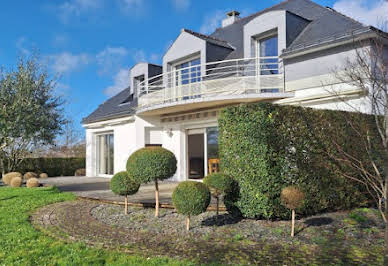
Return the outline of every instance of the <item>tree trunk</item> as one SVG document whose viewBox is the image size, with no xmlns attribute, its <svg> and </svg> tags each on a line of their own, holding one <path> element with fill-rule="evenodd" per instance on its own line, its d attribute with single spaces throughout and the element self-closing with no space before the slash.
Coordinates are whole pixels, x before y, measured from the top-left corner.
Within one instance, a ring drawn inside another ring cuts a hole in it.
<svg viewBox="0 0 388 266">
<path fill-rule="evenodd" d="M 188 232 L 190 229 L 190 216 L 187 216 L 186 219 L 186 231 Z"/>
<path fill-rule="evenodd" d="M 219 214 L 219 196 L 217 196 L 216 199 L 216 216 L 220 215 Z"/>
<path fill-rule="evenodd" d="M 155 217 L 159 217 L 159 193 L 158 182 L 159 181 L 155 180 Z"/>
<path fill-rule="evenodd" d="M 295 210 L 292 210 L 292 224 L 291 233 L 291 237 L 294 237 L 294 233 L 295 221 Z"/>
<path fill-rule="evenodd" d="M 125 199 L 125 215 L 129 214 L 128 213 L 128 197 L 126 194 Z"/>
<path fill-rule="evenodd" d="M 384 265 L 388 265 L 388 220 L 388 176 L 388 156 L 386 153 L 385 166 L 384 164 L 385 186 L 385 203 L 384 201 L 385 207 L 385 239 L 384 237 L 385 246 Z"/>
</svg>

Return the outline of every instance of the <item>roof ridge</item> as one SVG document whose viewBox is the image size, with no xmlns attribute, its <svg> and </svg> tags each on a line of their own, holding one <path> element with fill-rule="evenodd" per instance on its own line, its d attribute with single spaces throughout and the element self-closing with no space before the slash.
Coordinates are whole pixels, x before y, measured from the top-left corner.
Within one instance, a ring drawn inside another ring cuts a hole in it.
<svg viewBox="0 0 388 266">
<path fill-rule="evenodd" d="M 366 26 L 368 26 L 352 17 L 349 16 L 342 13 L 331 7 L 326 7 L 328 8 L 334 12 L 342 16 L 351 20 L 356 23 L 361 25 L 365 27 Z"/>
<path fill-rule="evenodd" d="M 183 27 L 183 31 L 190 33 L 196 34 L 200 36 L 202 36 L 206 38 L 221 42 L 225 43 L 226 44 L 230 45 L 227 41 L 219 39 L 209 35 L 204 34 L 191 30 L 184 28 Z"/>
</svg>

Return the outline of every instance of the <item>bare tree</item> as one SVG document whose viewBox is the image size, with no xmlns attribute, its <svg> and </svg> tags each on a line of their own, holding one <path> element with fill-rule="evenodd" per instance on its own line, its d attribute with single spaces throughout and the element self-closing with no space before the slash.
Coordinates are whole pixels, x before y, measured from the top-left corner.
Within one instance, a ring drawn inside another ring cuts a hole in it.
<svg viewBox="0 0 388 266">
<path fill-rule="evenodd" d="M 375 35 L 367 40 L 354 42 L 355 46 L 355 57 L 346 59 L 343 69 L 336 69 L 335 76 L 340 82 L 359 89 L 364 99 L 356 105 L 349 101 L 343 98 L 338 90 L 332 89 L 331 93 L 336 94 L 337 98 L 348 106 L 351 110 L 356 112 L 356 115 L 349 115 L 346 121 L 348 125 L 359 139 L 361 152 L 356 155 L 344 149 L 341 145 L 334 143 L 336 148 L 336 152 L 327 154 L 338 162 L 349 167 L 353 171 L 342 171 L 344 177 L 363 184 L 376 203 L 383 219 L 385 224 L 385 262 L 388 263 L 388 145 L 388 33 L 371 27 Z M 365 112 L 371 114 L 371 117 L 364 116 Z"/>
</svg>

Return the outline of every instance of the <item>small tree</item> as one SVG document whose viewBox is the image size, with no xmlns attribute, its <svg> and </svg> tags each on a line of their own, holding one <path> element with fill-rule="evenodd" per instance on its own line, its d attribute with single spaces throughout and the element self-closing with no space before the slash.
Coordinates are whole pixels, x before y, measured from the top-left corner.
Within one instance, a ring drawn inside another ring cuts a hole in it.
<svg viewBox="0 0 388 266">
<path fill-rule="evenodd" d="M 16 70 L 0 71 L 0 167 L 3 174 L 7 171 L 15 170 L 25 157 L 29 155 L 33 147 L 52 144 L 57 134 L 61 132 L 61 128 L 64 121 L 62 107 L 63 101 L 55 95 L 56 80 L 50 78 L 46 70 L 39 65 L 37 56 L 34 56 L 26 60 L 20 58 Z"/>
<path fill-rule="evenodd" d="M 232 187 L 233 183 L 233 179 L 230 177 L 222 173 L 214 173 L 207 176 L 203 179 L 203 183 L 208 186 L 213 196 L 215 197 L 216 201 L 216 214 L 218 217 L 219 211 L 219 202 L 220 196 L 224 195 L 230 191 Z"/>
<path fill-rule="evenodd" d="M 128 214 L 128 195 L 132 195 L 138 192 L 140 185 L 134 181 L 126 171 L 123 171 L 118 173 L 113 176 L 110 182 L 110 188 L 112 191 L 114 193 L 121 196 L 125 196 L 125 214 Z"/>
<path fill-rule="evenodd" d="M 281 193 L 281 200 L 284 206 L 288 207 L 287 208 L 292 210 L 292 219 L 291 234 L 292 238 L 294 236 L 295 218 L 295 209 L 296 209 L 302 206 L 305 196 L 303 192 L 298 188 L 293 186 L 289 186 L 289 187 L 284 188 Z"/>
<path fill-rule="evenodd" d="M 186 181 L 180 183 L 175 189 L 172 196 L 172 200 L 177 212 L 186 216 L 186 230 L 189 231 L 190 227 L 190 217 L 201 214 L 201 213 L 205 212 L 210 203 L 211 196 L 208 187 L 204 184 L 199 182 L 191 181 Z"/>
<path fill-rule="evenodd" d="M 177 161 L 174 154 L 170 151 L 161 147 L 147 147 L 139 150 L 133 153 L 129 158 L 127 162 L 127 170 L 137 183 L 142 184 L 154 181 L 155 185 L 155 216 L 158 217 L 159 215 L 159 192 L 158 181 L 167 179 L 174 175 L 176 171 L 177 167 Z"/>
</svg>

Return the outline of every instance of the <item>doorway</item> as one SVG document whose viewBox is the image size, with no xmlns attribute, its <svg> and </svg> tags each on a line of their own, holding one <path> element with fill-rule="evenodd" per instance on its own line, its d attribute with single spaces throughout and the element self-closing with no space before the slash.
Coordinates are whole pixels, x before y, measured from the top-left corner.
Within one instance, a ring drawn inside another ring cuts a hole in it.
<svg viewBox="0 0 388 266">
<path fill-rule="evenodd" d="M 187 131 L 187 164 L 188 172 L 187 170 L 188 179 L 198 180 L 202 180 L 209 172 L 211 166 L 210 162 L 214 161 L 214 158 L 217 162 L 219 157 L 218 152 L 218 127 L 206 127 L 208 128 L 195 129 L 191 129 Z"/>
<path fill-rule="evenodd" d="M 205 156 L 204 133 L 194 133 L 188 135 L 188 165 L 189 169 L 188 174 L 188 178 L 198 180 L 203 179 L 205 171 Z"/>
</svg>

